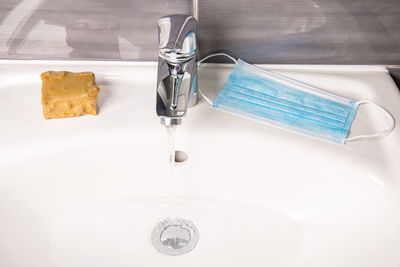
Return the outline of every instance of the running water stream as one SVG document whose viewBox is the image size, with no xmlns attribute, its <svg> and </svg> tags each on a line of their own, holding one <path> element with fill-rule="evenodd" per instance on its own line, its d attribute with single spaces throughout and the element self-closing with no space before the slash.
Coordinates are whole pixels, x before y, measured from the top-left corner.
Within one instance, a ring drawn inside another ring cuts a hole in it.
<svg viewBox="0 0 400 267">
<path fill-rule="evenodd" d="M 167 135 L 168 147 L 168 156 L 170 166 L 174 166 L 175 160 L 175 142 L 176 130 L 176 126 L 174 125 L 172 126 L 166 126 Z"/>
<path fill-rule="evenodd" d="M 176 130 L 177 126 L 173 125 L 171 126 L 166 126 L 167 137 L 168 147 L 169 174 L 167 178 L 169 202 L 170 212 L 170 216 L 171 218 L 175 218 L 177 217 L 176 210 L 176 192 L 175 192 L 177 180 L 175 166 L 175 144 Z"/>
<path fill-rule="evenodd" d="M 167 175 L 167 179 L 169 200 L 169 216 L 157 224 L 153 230 L 151 236 L 151 240 L 155 248 L 160 252 L 166 255 L 180 255 L 189 252 L 196 246 L 199 236 L 197 228 L 191 221 L 180 218 L 177 213 L 177 204 L 176 200 L 177 196 L 176 190 L 177 182 L 175 160 L 175 148 L 176 126 L 166 126 L 168 146 L 169 175 Z"/>
</svg>

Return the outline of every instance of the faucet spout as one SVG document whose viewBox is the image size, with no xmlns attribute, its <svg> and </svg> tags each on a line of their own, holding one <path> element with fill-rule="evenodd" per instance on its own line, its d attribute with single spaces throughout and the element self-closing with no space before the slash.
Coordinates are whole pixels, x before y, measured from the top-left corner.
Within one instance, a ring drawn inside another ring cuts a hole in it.
<svg viewBox="0 0 400 267">
<path fill-rule="evenodd" d="M 156 110 L 162 124 L 167 125 L 176 125 L 181 124 L 183 118 L 186 114 L 187 109 L 197 103 L 197 79 L 198 25 L 197 20 L 191 16 L 183 15 L 171 15 L 161 18 L 158 23 L 159 37 L 159 51 L 158 64 L 157 87 L 157 101 Z"/>
</svg>

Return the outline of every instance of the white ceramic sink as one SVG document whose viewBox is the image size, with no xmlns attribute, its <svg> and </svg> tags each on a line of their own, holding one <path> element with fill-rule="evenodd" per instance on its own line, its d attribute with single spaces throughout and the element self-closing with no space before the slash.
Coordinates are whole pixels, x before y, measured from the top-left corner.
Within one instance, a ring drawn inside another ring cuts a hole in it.
<svg viewBox="0 0 400 267">
<path fill-rule="evenodd" d="M 156 63 L 31 61 L 0 61 L 0 267 L 40 267 L 137 266 L 211 266 L 338 267 L 400 267 L 400 131 L 398 126 L 387 138 L 349 142 L 343 146 L 325 142 L 241 118 L 212 109 L 203 101 L 190 110 L 177 132 L 176 149 L 186 152 L 190 159 L 178 165 L 175 187 L 179 215 L 194 222 L 200 232 L 200 239 L 195 249 L 187 254 L 173 257 L 161 254 L 151 245 L 150 234 L 156 223 L 169 215 L 168 184 L 171 179 L 168 174 L 166 132 L 155 112 Z M 396 121 L 400 121 L 400 94 L 385 69 L 377 67 L 281 66 L 263 66 L 268 69 L 349 98 L 373 100 L 391 112 Z M 44 120 L 42 116 L 40 72 L 49 70 L 94 71 L 101 91 L 99 97 L 99 115 L 65 119 Z M 232 67 L 228 65 L 210 65 L 200 70 L 199 86 L 210 96 L 221 88 Z M 361 106 L 350 134 L 384 128 L 386 121 L 381 113 Z"/>
</svg>

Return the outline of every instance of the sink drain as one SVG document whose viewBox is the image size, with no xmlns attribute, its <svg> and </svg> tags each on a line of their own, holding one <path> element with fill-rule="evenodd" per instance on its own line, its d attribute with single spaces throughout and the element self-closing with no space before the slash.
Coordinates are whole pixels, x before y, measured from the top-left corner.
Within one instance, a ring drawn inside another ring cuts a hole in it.
<svg viewBox="0 0 400 267">
<path fill-rule="evenodd" d="M 199 233 L 195 225 L 191 221 L 178 218 L 168 218 L 163 221 L 159 222 L 154 229 L 151 236 L 151 239 L 154 246 L 158 251 L 164 254 L 173 256 L 180 255 L 186 253 L 190 251 L 195 247 L 199 237 Z"/>
</svg>

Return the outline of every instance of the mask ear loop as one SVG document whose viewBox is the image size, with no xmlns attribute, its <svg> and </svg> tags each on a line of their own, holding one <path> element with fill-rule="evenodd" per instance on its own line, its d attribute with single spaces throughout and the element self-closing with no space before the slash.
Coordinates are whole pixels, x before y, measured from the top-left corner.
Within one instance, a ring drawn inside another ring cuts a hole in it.
<svg viewBox="0 0 400 267">
<path fill-rule="evenodd" d="M 362 138 L 370 138 L 384 136 L 392 132 L 395 126 L 395 121 L 393 117 L 387 110 L 373 102 L 366 100 L 356 101 L 357 106 L 358 105 L 365 104 L 369 104 L 373 105 L 378 108 L 385 112 L 390 119 L 391 121 L 391 125 L 386 129 L 376 133 L 368 134 L 362 134 L 344 139 L 345 142 Z"/>
<path fill-rule="evenodd" d="M 217 56 L 224 56 L 230 59 L 236 64 L 239 62 L 233 57 L 225 53 L 214 53 L 216 54 L 211 54 L 207 56 L 199 61 L 198 62 L 198 67 L 200 67 L 203 62 L 208 59 Z M 206 96 L 199 87 L 198 90 L 198 91 L 202 98 L 206 100 L 210 105 L 213 105 L 213 101 Z"/>
<path fill-rule="evenodd" d="M 207 56 L 199 61 L 198 62 L 200 67 L 200 63 L 201 64 L 206 60 L 213 57 L 218 56 L 224 56 L 230 59 L 236 64 L 239 62 L 233 57 L 225 53 L 214 53 L 216 54 L 211 54 Z"/>
</svg>

